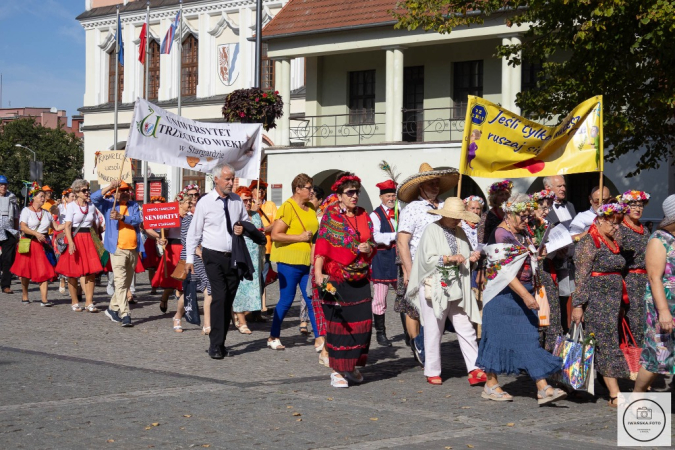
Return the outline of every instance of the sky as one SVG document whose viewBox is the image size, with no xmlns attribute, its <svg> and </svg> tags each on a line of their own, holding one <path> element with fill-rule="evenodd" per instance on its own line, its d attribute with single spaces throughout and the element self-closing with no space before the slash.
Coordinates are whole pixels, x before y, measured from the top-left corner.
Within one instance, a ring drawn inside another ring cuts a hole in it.
<svg viewBox="0 0 675 450">
<path fill-rule="evenodd" d="M 2 107 L 22 107 L 26 106 L 65 109 L 68 117 L 78 114 L 77 109 L 82 106 L 85 87 L 85 32 L 75 17 L 85 11 L 85 0 L 0 0 L 0 72 L 3 78 Z"/>
</svg>

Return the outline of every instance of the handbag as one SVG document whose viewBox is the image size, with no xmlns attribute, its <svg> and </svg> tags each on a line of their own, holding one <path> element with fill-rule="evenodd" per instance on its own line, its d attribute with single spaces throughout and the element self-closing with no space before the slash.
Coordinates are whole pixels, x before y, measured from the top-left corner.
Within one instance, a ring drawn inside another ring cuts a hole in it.
<svg viewBox="0 0 675 450">
<path fill-rule="evenodd" d="M 640 357 L 642 352 L 642 348 L 637 346 L 629 326 L 624 316 L 622 319 L 622 328 L 620 348 L 624 355 L 630 372 L 630 380 L 636 380 L 640 367 Z M 632 344 L 628 341 L 628 335 L 631 338 Z"/>
<path fill-rule="evenodd" d="M 542 327 L 550 326 L 550 306 L 547 297 L 546 290 L 542 284 L 535 289 L 535 299 L 539 305 L 538 312 L 539 322 L 539 326 Z"/>
<path fill-rule="evenodd" d="M 199 311 L 199 307 L 197 301 L 197 294 L 198 282 L 192 274 L 188 274 L 182 284 L 184 295 L 184 305 L 185 317 L 187 322 L 196 325 L 201 325 Z"/>
<path fill-rule="evenodd" d="M 179 261 L 171 275 L 172 278 L 179 281 L 185 281 L 188 275 L 188 272 L 186 268 L 186 260 L 179 260 Z"/>
<path fill-rule="evenodd" d="M 25 238 L 21 237 L 19 242 L 18 249 L 18 253 L 25 254 L 29 254 L 30 250 L 31 239 L 29 238 Z"/>
<path fill-rule="evenodd" d="M 594 366 L 595 340 L 591 337 L 584 339 L 583 326 L 573 323 L 569 332 L 565 337 L 559 336 L 552 355 L 562 358 L 562 370 L 553 376 L 552 378 L 576 390 L 585 391 L 594 396 L 594 381 L 596 376 Z"/>
</svg>

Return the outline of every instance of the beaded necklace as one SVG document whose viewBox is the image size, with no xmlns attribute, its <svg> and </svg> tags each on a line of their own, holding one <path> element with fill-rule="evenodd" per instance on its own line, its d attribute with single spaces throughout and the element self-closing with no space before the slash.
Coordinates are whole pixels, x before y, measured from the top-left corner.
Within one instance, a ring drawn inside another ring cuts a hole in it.
<svg viewBox="0 0 675 450">
<path fill-rule="evenodd" d="M 44 214 L 44 210 L 40 209 L 40 213 L 38 216 L 38 212 L 39 211 L 35 210 L 34 206 L 31 206 L 31 207 L 37 218 L 39 223 L 41 223 L 42 218 Z"/>
<path fill-rule="evenodd" d="M 89 204 L 87 203 L 85 203 L 86 208 L 83 210 L 79 203 L 79 202 L 76 201 L 76 203 L 81 213 L 86 217 L 88 213 L 89 209 Z"/>
<path fill-rule="evenodd" d="M 642 235 L 644 234 L 644 225 L 642 224 L 641 223 L 639 228 L 634 227 L 629 221 L 624 218 L 623 220 L 623 224 L 630 229 L 635 232 Z"/>
</svg>

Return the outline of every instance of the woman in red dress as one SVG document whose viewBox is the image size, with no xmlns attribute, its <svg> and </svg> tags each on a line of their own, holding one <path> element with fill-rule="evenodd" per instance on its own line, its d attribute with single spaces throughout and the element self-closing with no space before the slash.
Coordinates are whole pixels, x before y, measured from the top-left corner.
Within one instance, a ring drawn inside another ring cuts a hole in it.
<svg viewBox="0 0 675 450">
<path fill-rule="evenodd" d="M 175 294 L 176 298 L 180 298 L 183 289 L 182 282 L 171 277 L 179 261 L 182 248 L 181 241 L 181 231 L 180 227 L 166 229 L 164 239 L 161 238 L 157 239 L 157 243 L 164 248 L 164 254 L 161 258 L 151 284 L 153 288 L 163 288 L 163 292 L 160 306 L 161 312 L 166 312 L 168 299 L 172 292 L 176 291 Z M 192 198 L 181 192 L 174 199 L 179 205 L 179 214 L 181 218 L 185 217 L 192 205 Z"/>
<path fill-rule="evenodd" d="M 53 266 L 56 262 L 55 256 L 49 240 L 49 231 L 51 227 L 57 230 L 65 229 L 65 225 L 54 225 L 52 216 L 49 212 L 42 209 L 45 199 L 45 194 L 35 182 L 28 194 L 29 206 L 24 208 L 20 215 L 20 229 L 25 238 L 31 238 L 29 253 L 19 253 L 17 247 L 17 253 L 10 272 L 21 278 L 22 290 L 22 303 L 26 304 L 30 303 L 28 297 L 28 287 L 30 281 L 38 283 L 40 287 L 42 306 L 49 307 L 54 305 L 47 300 L 48 282 L 57 278 Z"/>
<path fill-rule="evenodd" d="M 68 285 L 72 303 L 71 307 L 73 311 L 80 312 L 84 309 L 92 313 L 100 312 L 93 304 L 93 298 L 96 274 L 103 271 L 100 259 L 91 235 L 91 229 L 96 227 L 97 215 L 95 206 L 90 201 L 91 190 L 87 181 L 82 179 L 76 179 L 71 187 L 76 196 L 75 200 L 66 206 L 65 231 L 68 248 L 61 256 L 56 267 L 56 272 L 68 277 Z M 84 308 L 78 303 L 78 277 L 84 291 L 86 303 Z"/>
<path fill-rule="evenodd" d="M 150 281 L 153 279 L 161 258 L 157 250 L 157 241 L 160 237 L 158 230 L 146 230 L 141 226 L 145 231 L 146 237 L 144 245 L 144 252 L 145 256 L 143 259 L 143 266 L 148 272 L 148 277 Z M 166 199 L 161 196 L 154 196 L 149 199 L 152 204 L 162 203 L 166 203 Z M 153 287 L 150 294 L 156 294 L 156 288 Z"/>
</svg>

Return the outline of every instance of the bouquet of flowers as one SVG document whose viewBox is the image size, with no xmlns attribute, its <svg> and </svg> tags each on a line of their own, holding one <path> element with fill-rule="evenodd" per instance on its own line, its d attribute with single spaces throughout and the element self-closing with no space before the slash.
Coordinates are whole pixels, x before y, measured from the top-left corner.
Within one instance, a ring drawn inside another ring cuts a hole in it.
<svg viewBox="0 0 675 450">
<path fill-rule="evenodd" d="M 325 299 L 325 295 L 327 294 L 333 297 L 338 305 L 340 304 L 339 300 L 341 300 L 336 288 L 329 280 L 327 276 L 318 287 L 318 289 L 321 294 L 322 299 Z"/>
<path fill-rule="evenodd" d="M 438 266 L 438 271 L 440 275 L 441 281 L 441 287 L 446 291 L 448 290 L 453 281 L 457 280 L 459 276 L 459 269 L 456 264 L 450 265 L 444 265 L 442 264 Z"/>
</svg>

